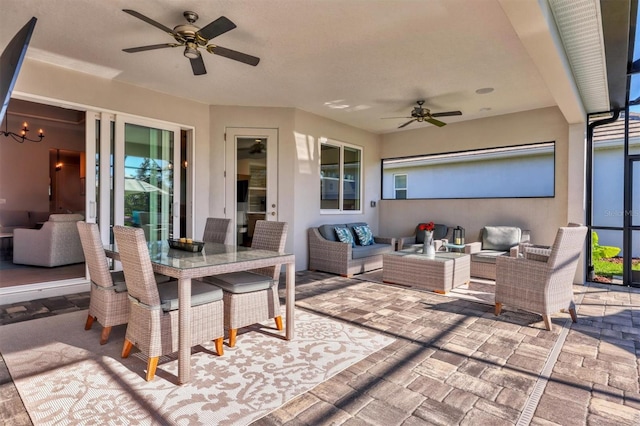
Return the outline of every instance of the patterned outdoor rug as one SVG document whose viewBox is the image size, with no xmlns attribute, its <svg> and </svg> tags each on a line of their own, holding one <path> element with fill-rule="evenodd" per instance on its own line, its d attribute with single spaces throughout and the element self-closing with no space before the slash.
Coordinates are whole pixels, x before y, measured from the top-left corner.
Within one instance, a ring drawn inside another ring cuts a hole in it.
<svg viewBox="0 0 640 426">
<path fill-rule="evenodd" d="M 495 283 L 491 280 L 472 278 L 469 284 L 466 284 L 453 289 L 444 295 L 444 296 L 472 301 L 484 304 L 494 305 L 495 295 Z M 353 276 L 353 278 L 364 281 L 383 283 L 383 272 L 382 268 L 377 270 Z"/>
<path fill-rule="evenodd" d="M 212 344 L 195 347 L 192 356 L 192 381 L 184 386 L 176 386 L 177 362 L 175 358 L 160 361 L 155 379 L 151 383 L 144 380 L 146 362 L 140 355 L 122 359 L 120 355 L 125 330 L 124 326 L 114 327 L 108 345 L 99 345 L 100 326 L 96 326 L 90 331 L 83 330 L 87 312 L 83 311 L 29 321 L 0 327 L 0 349 L 34 425 L 63 424 L 125 424 L 246 425 L 276 409 L 288 400 L 303 393 L 392 342 L 391 338 L 296 309 L 296 340 L 285 341 L 271 321 L 239 335 L 235 349 L 225 346 L 224 356 L 218 357 Z"/>
</svg>

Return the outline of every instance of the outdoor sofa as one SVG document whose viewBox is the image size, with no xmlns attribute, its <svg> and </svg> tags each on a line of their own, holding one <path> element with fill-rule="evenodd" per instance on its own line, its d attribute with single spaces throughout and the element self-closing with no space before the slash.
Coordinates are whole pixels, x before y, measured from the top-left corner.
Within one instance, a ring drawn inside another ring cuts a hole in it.
<svg viewBox="0 0 640 426">
<path fill-rule="evenodd" d="M 344 224 L 327 224 L 308 229 L 309 249 L 309 269 L 333 273 L 348 277 L 354 275 L 382 268 L 382 254 L 395 251 L 396 238 L 373 236 L 373 243 L 368 245 L 362 245 L 355 231 L 356 227 L 368 226 L 365 222 Z M 340 242 L 336 228 L 349 230 L 353 239 L 354 243 Z"/>
</svg>

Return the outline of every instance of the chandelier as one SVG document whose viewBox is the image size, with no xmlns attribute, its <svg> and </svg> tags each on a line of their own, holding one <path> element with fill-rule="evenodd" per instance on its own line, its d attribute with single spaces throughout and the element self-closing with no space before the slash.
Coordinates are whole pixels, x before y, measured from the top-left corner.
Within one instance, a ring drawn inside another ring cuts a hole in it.
<svg viewBox="0 0 640 426">
<path fill-rule="evenodd" d="M 0 130 L 0 133 L 6 137 L 12 137 L 16 141 L 23 144 L 25 140 L 32 142 L 40 142 L 44 137 L 44 133 L 42 129 L 38 129 L 38 139 L 32 139 L 26 136 L 28 131 L 29 133 L 28 123 L 23 121 L 23 126 L 20 132 L 21 133 L 9 132 L 7 127 L 8 119 L 5 119 L 5 131 Z"/>
</svg>

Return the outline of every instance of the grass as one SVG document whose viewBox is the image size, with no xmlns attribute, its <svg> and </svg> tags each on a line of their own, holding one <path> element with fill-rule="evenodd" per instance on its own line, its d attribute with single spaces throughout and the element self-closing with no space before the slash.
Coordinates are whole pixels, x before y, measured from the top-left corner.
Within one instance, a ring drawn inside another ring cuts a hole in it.
<svg viewBox="0 0 640 426">
<path fill-rule="evenodd" d="M 621 276 L 623 272 L 622 258 L 613 258 L 609 259 L 605 259 L 593 260 L 594 273 L 599 276 L 610 278 L 615 275 Z M 632 265 L 632 270 L 640 270 L 640 264 L 633 258 Z"/>
</svg>

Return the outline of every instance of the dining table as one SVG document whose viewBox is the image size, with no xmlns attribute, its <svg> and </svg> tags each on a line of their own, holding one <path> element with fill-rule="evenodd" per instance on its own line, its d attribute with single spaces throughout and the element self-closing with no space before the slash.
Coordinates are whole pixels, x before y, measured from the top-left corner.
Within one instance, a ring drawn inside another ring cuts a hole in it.
<svg viewBox="0 0 640 426">
<path fill-rule="evenodd" d="M 202 277 L 266 267 L 284 265 L 286 270 L 286 284 L 285 297 L 286 317 L 285 336 L 286 340 L 292 340 L 294 335 L 295 275 L 295 255 L 241 246 L 228 245 L 217 243 L 205 243 L 201 251 L 188 251 L 174 248 L 170 248 L 168 241 L 148 242 L 149 253 L 154 272 L 177 279 L 178 283 L 179 326 L 178 379 L 179 384 L 184 384 L 190 382 L 191 336 L 191 280 Z M 119 257 L 117 245 L 111 244 L 104 247 L 107 256 L 117 261 Z"/>
</svg>

